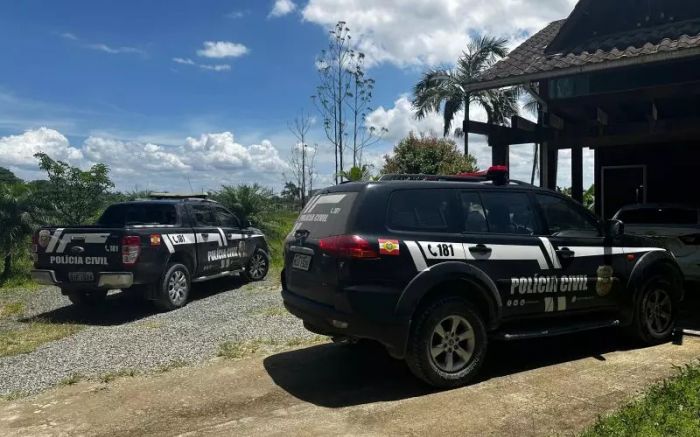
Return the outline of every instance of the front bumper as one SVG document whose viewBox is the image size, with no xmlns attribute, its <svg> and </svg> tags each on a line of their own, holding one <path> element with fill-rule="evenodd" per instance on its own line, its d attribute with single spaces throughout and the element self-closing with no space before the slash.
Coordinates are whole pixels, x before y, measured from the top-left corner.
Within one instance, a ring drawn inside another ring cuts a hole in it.
<svg viewBox="0 0 700 437">
<path fill-rule="evenodd" d="M 76 283 L 62 282 L 57 280 L 55 270 L 31 270 L 31 276 L 34 281 L 41 285 L 49 285 L 70 288 L 87 288 L 110 289 L 122 289 L 131 287 L 134 282 L 134 277 L 132 272 L 100 272 L 96 274 L 96 282 Z"/>
<path fill-rule="evenodd" d="M 375 340 L 383 344 L 391 355 L 397 358 L 404 358 L 409 326 L 408 322 L 381 323 L 364 318 L 357 315 L 338 311 L 334 307 L 313 301 L 283 289 L 282 296 L 285 306 L 289 312 L 304 321 L 306 328 L 317 334 L 331 336 L 342 336 Z"/>
</svg>

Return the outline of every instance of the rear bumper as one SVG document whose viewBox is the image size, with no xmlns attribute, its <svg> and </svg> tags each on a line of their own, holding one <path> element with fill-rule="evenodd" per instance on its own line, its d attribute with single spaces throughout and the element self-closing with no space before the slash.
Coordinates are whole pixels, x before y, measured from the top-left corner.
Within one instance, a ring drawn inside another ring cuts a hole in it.
<svg viewBox="0 0 700 437">
<path fill-rule="evenodd" d="M 41 285 L 50 285 L 74 289 L 88 288 L 92 289 L 96 288 L 101 289 L 119 289 L 131 287 L 134 283 L 134 276 L 132 272 L 100 272 L 96 274 L 96 281 L 87 283 L 73 283 L 57 281 L 55 270 L 38 270 L 31 270 L 31 276 L 34 281 Z"/>
<path fill-rule="evenodd" d="M 313 301 L 283 289 L 282 296 L 285 306 L 289 312 L 304 321 L 306 328 L 317 334 L 331 336 L 343 336 L 375 340 L 383 344 L 392 356 L 399 358 L 404 358 L 409 325 L 408 321 L 391 323 L 379 323 L 360 316 L 339 311 L 333 307 Z"/>
</svg>

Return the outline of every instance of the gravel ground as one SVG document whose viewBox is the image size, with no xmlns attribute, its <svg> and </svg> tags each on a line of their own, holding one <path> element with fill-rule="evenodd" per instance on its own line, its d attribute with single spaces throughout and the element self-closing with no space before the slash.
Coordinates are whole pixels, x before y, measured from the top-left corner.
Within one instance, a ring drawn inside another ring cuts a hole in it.
<svg viewBox="0 0 700 437">
<path fill-rule="evenodd" d="M 220 344 L 226 341 L 264 340 L 282 344 L 315 338 L 304 329 L 301 322 L 283 310 L 278 282 L 272 280 L 244 285 L 236 277 L 196 285 L 193 291 L 193 301 L 182 309 L 166 313 L 157 313 L 151 305 L 118 293 L 109 296 L 107 304 L 96 310 L 82 310 L 75 307 L 54 287 L 27 294 L 23 317 L 16 324 L 37 319 L 54 323 L 75 323 L 85 326 L 83 330 L 72 336 L 41 346 L 33 353 L 0 358 L 0 396 L 18 392 L 32 394 L 50 387 L 75 374 L 85 377 L 96 377 L 121 370 L 151 371 L 175 363 L 195 364 L 216 356 Z"/>
</svg>

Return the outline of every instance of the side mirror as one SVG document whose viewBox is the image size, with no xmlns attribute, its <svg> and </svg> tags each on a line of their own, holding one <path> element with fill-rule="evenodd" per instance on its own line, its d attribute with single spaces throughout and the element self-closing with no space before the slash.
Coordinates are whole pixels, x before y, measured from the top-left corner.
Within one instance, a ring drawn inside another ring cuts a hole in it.
<svg viewBox="0 0 700 437">
<path fill-rule="evenodd" d="M 615 219 L 610 219 L 605 222 L 605 235 L 608 237 L 616 237 L 620 236 L 624 234 L 624 224 L 622 221 Z"/>
</svg>

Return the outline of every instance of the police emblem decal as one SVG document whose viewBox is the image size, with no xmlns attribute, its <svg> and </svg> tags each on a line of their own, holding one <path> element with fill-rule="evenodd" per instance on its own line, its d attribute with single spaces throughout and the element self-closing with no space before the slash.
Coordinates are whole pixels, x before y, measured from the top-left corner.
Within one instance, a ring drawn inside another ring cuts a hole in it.
<svg viewBox="0 0 700 437">
<path fill-rule="evenodd" d="M 613 283 L 613 270 L 612 266 L 604 265 L 598 267 L 597 272 L 596 293 L 597 291 L 598 296 L 603 297 L 607 296 L 611 292 Z"/>
</svg>

